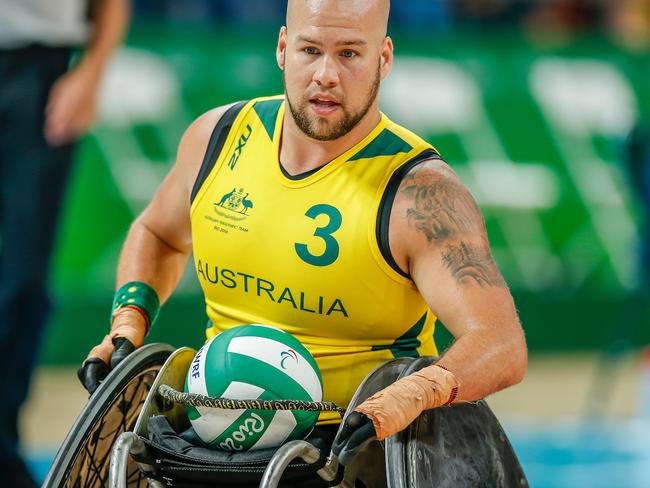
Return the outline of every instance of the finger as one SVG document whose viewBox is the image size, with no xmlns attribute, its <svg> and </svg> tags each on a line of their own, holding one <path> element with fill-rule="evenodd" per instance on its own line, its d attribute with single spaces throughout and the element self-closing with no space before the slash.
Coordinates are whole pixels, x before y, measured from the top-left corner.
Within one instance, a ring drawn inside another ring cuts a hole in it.
<svg viewBox="0 0 650 488">
<path fill-rule="evenodd" d="M 117 337 L 112 340 L 115 349 L 111 357 L 110 364 L 113 369 L 123 360 L 137 348 L 134 345 L 129 339 L 122 337 Z"/>
<path fill-rule="evenodd" d="M 72 132 L 68 122 L 63 120 L 57 121 L 53 121 L 48 119 L 44 127 L 44 136 L 49 145 L 54 146 L 59 146 L 69 142 L 72 140 Z"/>
<path fill-rule="evenodd" d="M 71 128 L 74 134 L 77 138 L 88 132 L 96 120 L 97 114 L 96 102 L 94 98 L 89 98 L 80 103 L 71 122 Z"/>
<path fill-rule="evenodd" d="M 369 424 L 363 426 L 353 433 L 346 445 L 342 447 L 338 456 L 339 462 L 343 465 L 348 465 L 359 452 L 363 451 L 370 442 L 376 439 L 376 434 L 371 422 L 367 423 Z"/>
<path fill-rule="evenodd" d="M 351 412 L 348 416 L 334 442 L 332 449 L 333 453 L 338 457 L 341 464 L 347 464 L 360 451 L 364 448 L 367 443 L 376 438 L 376 434 L 374 428 L 370 419 L 364 415 L 358 412 Z"/>
<path fill-rule="evenodd" d="M 89 353 L 87 357 L 87 361 L 93 358 L 98 358 L 107 365 L 110 364 L 111 356 L 114 350 L 114 346 L 112 342 L 112 337 L 109 335 L 105 335 L 101 343 L 93 348 Z"/>
<path fill-rule="evenodd" d="M 109 368 L 108 365 L 98 358 L 88 358 L 77 371 L 77 375 L 84 388 L 92 395 L 99 385 L 109 372 Z"/>
<path fill-rule="evenodd" d="M 358 412 L 352 411 L 346 418 L 341 428 L 340 432 L 337 436 L 335 443 L 340 443 L 342 444 L 346 442 L 357 428 L 363 424 L 363 418 L 368 418 Z"/>
<path fill-rule="evenodd" d="M 45 112 L 46 116 L 50 114 L 54 109 L 60 96 L 61 88 L 61 80 L 58 80 L 53 86 L 49 92 L 47 101 L 45 107 Z"/>
<path fill-rule="evenodd" d="M 69 141 L 72 136 L 72 124 L 77 107 L 74 98 L 70 95 L 63 84 L 55 87 L 51 92 L 49 100 L 46 109 L 46 118 L 44 128 L 44 134 L 49 143 L 55 145 L 62 144 Z"/>
<path fill-rule="evenodd" d="M 62 118 L 56 119 L 48 119 L 46 121 L 43 132 L 46 140 L 51 146 L 58 146 L 70 142 L 73 138 L 73 131 L 70 125 L 70 121 Z"/>
<path fill-rule="evenodd" d="M 363 418 L 363 422 L 352 432 L 347 443 L 348 448 L 353 448 L 360 445 L 366 441 L 376 437 L 376 433 L 373 425 L 370 419 L 360 414 Z"/>
</svg>

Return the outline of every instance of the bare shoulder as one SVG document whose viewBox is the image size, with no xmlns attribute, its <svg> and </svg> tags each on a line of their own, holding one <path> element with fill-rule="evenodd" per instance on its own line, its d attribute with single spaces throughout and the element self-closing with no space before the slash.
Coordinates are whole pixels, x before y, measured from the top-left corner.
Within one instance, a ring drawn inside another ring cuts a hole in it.
<svg viewBox="0 0 650 488">
<path fill-rule="evenodd" d="M 411 273 L 416 262 L 444 267 L 460 284 L 472 282 L 481 286 L 506 286 L 493 261 L 489 247 L 482 214 L 472 195 L 448 164 L 440 160 L 429 160 L 417 165 L 409 171 L 402 181 L 396 195 L 390 219 L 390 237 L 391 249 L 397 262 L 402 262 Z"/>
<path fill-rule="evenodd" d="M 178 149 L 176 165 L 178 171 L 182 173 L 187 179 L 187 184 L 192 187 L 198 173 L 214 129 L 217 124 L 226 111 L 235 104 L 231 104 L 217 107 L 206 112 L 194 120 L 186 130 L 181 138 Z"/>
<path fill-rule="evenodd" d="M 409 171 L 401 183 L 396 196 L 396 203 L 400 202 L 406 207 L 406 211 L 401 215 L 406 223 L 425 238 L 428 244 L 433 245 L 439 244 L 459 234 L 483 230 L 483 221 L 481 213 L 472 196 L 449 165 L 440 160 L 428 160 L 417 165 Z"/>
<path fill-rule="evenodd" d="M 203 142 L 207 144 L 215 126 L 228 109 L 234 105 L 234 103 L 214 108 L 204 113 L 195 119 L 186 130 L 181 141 L 182 145 L 185 141 L 194 142 Z"/>
<path fill-rule="evenodd" d="M 214 128 L 229 106 L 223 106 L 211 110 L 198 117 L 187 129 L 181 139 L 178 150 L 176 162 L 161 184 L 152 200 L 138 220 L 170 247 L 187 252 L 191 251 L 192 242 L 190 222 L 190 208 L 191 202 L 190 195 L 199 171 L 212 133 Z"/>
</svg>

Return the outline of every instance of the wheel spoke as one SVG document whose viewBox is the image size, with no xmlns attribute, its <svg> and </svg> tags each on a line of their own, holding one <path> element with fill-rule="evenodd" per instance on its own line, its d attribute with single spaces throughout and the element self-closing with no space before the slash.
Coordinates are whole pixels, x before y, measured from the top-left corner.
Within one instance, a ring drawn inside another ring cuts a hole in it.
<svg viewBox="0 0 650 488">
<path fill-rule="evenodd" d="M 70 467 L 69 474 L 64 486 L 77 488 L 100 488 L 107 485 L 109 462 L 113 445 L 121 434 L 132 429 L 149 392 L 154 378 L 160 367 L 154 367 L 143 371 L 130 381 L 114 398 L 106 407 L 104 412 L 78 447 L 77 454 Z M 129 487 L 146 487 L 147 483 L 136 463 L 129 458 L 127 478 Z"/>
</svg>

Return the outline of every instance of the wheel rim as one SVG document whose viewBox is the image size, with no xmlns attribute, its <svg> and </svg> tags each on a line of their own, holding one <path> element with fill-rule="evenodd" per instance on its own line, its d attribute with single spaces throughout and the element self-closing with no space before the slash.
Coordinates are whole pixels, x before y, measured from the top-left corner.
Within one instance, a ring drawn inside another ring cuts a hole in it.
<svg viewBox="0 0 650 488">
<path fill-rule="evenodd" d="M 124 387 L 112 400 L 77 449 L 77 453 L 69 468 L 69 475 L 65 477 L 66 481 L 64 486 L 72 488 L 101 488 L 107 485 L 110 460 L 112 448 L 120 434 L 133 429 L 135 423 L 160 367 L 158 365 L 143 370 Z M 146 487 L 147 483 L 134 461 L 129 457 L 127 480 L 129 487 Z"/>
</svg>

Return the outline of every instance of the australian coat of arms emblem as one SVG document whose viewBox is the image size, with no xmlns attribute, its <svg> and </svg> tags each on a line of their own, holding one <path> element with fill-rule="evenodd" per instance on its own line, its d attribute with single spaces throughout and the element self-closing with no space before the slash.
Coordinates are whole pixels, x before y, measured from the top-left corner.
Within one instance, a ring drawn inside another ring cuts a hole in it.
<svg viewBox="0 0 650 488">
<path fill-rule="evenodd" d="M 216 205 L 226 209 L 246 215 L 247 215 L 248 210 L 253 208 L 253 202 L 248 198 L 250 193 L 246 193 L 243 188 L 234 188 L 229 192 L 222 196 L 220 200 Z"/>
</svg>

